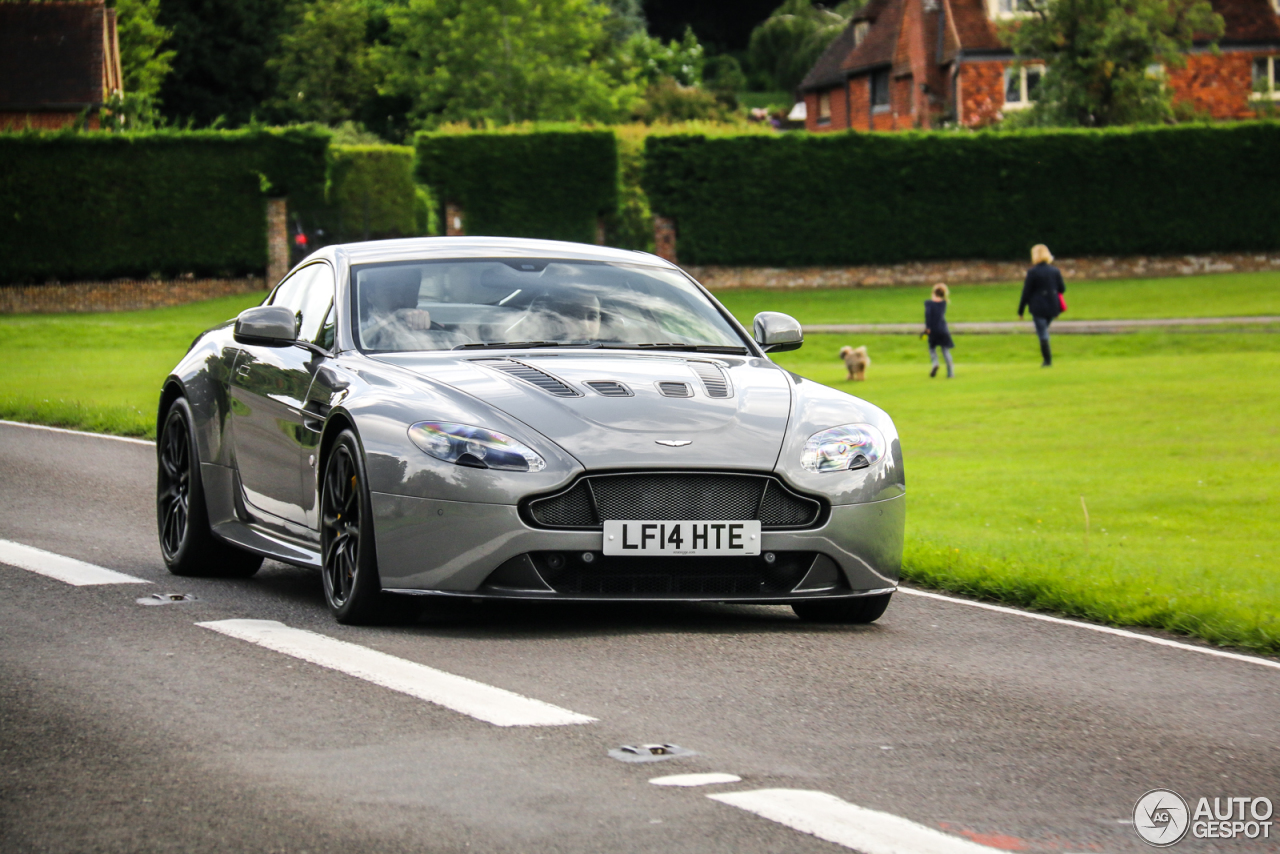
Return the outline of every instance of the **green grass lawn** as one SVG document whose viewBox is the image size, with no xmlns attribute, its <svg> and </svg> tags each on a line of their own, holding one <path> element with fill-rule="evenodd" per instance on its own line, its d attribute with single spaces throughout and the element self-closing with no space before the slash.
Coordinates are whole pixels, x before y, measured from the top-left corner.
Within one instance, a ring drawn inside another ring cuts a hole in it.
<svg viewBox="0 0 1280 854">
<path fill-rule="evenodd" d="M 1267 333 L 1151 334 L 1056 336 L 1054 368 L 1042 371 L 1033 335 L 958 336 L 956 380 L 929 379 L 926 347 L 914 336 L 810 336 L 803 349 L 776 357 L 788 369 L 864 397 L 891 412 L 902 434 L 908 481 L 907 577 L 922 584 L 1119 624 L 1167 628 L 1238 646 L 1280 653 L 1280 577 L 1274 568 L 1280 525 L 1273 510 L 1280 481 L 1280 335 Z M 0 356 L 9 369 L 0 377 L 0 417 L 142 436 L 154 433 L 154 408 L 161 381 L 198 333 L 262 299 L 259 294 L 133 314 L 0 316 Z M 1163 281 L 1168 293 L 1192 294 L 1194 281 L 1212 293 L 1195 313 L 1242 314 L 1276 312 L 1273 278 L 1220 277 Z M 848 301 L 864 300 L 876 318 L 816 315 L 811 320 L 896 319 L 894 305 L 914 309 L 924 294 L 879 289 L 844 292 Z M 1145 306 L 1108 281 L 1071 286 L 1080 306 L 1092 294 L 1110 317 Z M 873 361 L 867 383 L 847 383 L 836 351 L 844 343 L 868 345 Z M 806 300 L 819 307 L 836 292 L 769 293 L 759 307 L 794 311 Z M 981 302 L 973 294 L 1017 294 L 1009 285 L 957 289 L 956 308 Z M 750 317 L 759 294 L 730 294 L 726 302 Z M 1087 546 L 1081 495 L 1092 522 Z M 781 307 L 772 297 L 794 301 Z"/>
<path fill-rule="evenodd" d="M 0 418 L 138 436 L 154 436 L 157 402 L 162 381 L 199 333 L 262 301 L 265 292 L 148 311 L 90 314 L 24 315 L 0 316 L 0 354 L 7 368 L 0 380 Z"/>
<path fill-rule="evenodd" d="M 1055 367 L 1041 370 L 1035 337 L 1028 335 L 959 336 L 956 378 L 929 379 L 926 345 L 912 336 L 863 336 L 873 360 L 866 383 L 847 383 L 836 353 L 844 337 L 811 336 L 802 350 L 778 355 L 777 362 L 809 378 L 852 392 L 888 410 L 901 431 L 908 485 L 907 577 L 922 584 L 1119 624 L 1163 627 L 1219 642 L 1280 652 L 1280 577 L 1275 568 L 1280 529 L 1273 505 L 1280 493 L 1280 336 L 1265 333 L 1059 336 L 1054 339 Z M 1092 521 L 1086 544 L 1082 495 Z"/>
<path fill-rule="evenodd" d="M 1072 320 L 1280 315 L 1280 272 L 1223 274 L 1193 277 L 1125 280 L 1067 281 L 1068 311 L 1063 317 Z M 790 314 L 805 324 L 923 322 L 923 301 L 929 297 L 930 286 L 786 290 L 723 290 L 715 296 L 749 327 L 755 314 L 766 309 Z M 1020 283 L 957 285 L 953 287 L 947 314 L 949 322 L 1016 321 L 1021 288 Z"/>
</svg>

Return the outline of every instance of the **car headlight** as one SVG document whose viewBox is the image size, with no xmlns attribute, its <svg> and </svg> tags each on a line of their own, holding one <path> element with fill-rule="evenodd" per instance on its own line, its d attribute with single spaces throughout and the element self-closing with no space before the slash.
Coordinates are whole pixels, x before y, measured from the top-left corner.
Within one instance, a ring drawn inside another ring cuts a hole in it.
<svg viewBox="0 0 1280 854">
<path fill-rule="evenodd" d="M 519 442 L 503 434 L 488 429 L 455 423 L 424 421 L 413 424 L 408 430 L 409 439 L 423 451 L 440 460 L 464 466 L 508 471 L 537 472 L 545 469 L 546 463 L 536 452 Z"/>
<path fill-rule="evenodd" d="M 885 453 L 886 444 L 883 435 L 871 424 L 850 424 L 828 429 L 812 435 L 805 444 L 801 458 L 801 467 L 814 473 L 864 469 L 876 463 Z"/>
</svg>

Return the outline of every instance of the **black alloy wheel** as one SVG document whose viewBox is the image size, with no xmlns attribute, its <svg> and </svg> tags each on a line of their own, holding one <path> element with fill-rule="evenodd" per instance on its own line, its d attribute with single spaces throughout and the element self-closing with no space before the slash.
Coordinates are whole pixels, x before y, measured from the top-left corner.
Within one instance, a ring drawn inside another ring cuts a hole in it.
<svg viewBox="0 0 1280 854">
<path fill-rule="evenodd" d="M 191 409 L 185 398 L 178 398 L 170 406 L 157 445 L 157 526 L 162 556 L 169 570 L 176 575 L 244 578 L 252 575 L 260 568 L 263 558 L 230 545 L 215 536 L 210 528 L 193 431 Z"/>
<path fill-rule="evenodd" d="M 345 624 L 369 623 L 389 616 L 387 597 L 381 591 L 373 539 L 369 495 L 359 443 L 352 431 L 344 430 L 337 438 L 326 462 L 321 498 L 321 533 L 323 586 L 327 603 L 336 620 Z"/>
<path fill-rule="evenodd" d="M 892 597 L 892 592 L 880 595 L 833 599 L 823 599 L 792 603 L 791 608 L 802 621 L 824 623 L 867 624 L 874 622 L 883 615 Z"/>
</svg>

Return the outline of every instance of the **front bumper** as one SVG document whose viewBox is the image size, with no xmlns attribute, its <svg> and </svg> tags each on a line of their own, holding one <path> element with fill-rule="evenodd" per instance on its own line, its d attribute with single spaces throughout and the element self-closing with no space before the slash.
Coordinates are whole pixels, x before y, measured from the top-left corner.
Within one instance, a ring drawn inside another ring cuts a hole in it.
<svg viewBox="0 0 1280 854">
<path fill-rule="evenodd" d="M 729 601 L 776 602 L 868 595 L 894 589 L 900 576 L 905 520 L 905 496 L 870 503 L 832 506 L 824 524 L 811 530 L 762 532 L 762 553 L 812 555 L 797 589 L 781 589 L 776 585 L 751 592 L 738 588 L 718 590 L 683 586 L 662 593 L 640 588 L 632 590 L 575 587 L 572 592 L 559 592 L 548 585 L 538 586 L 523 564 L 546 573 L 545 554 L 601 553 L 604 535 L 597 531 L 557 531 L 534 528 L 524 523 L 515 505 L 479 504 L 374 493 L 372 499 L 379 570 L 383 588 L 394 592 L 499 598 L 604 600 L 611 601 Z M 832 563 L 839 582 L 833 586 L 814 579 L 832 574 Z"/>
</svg>

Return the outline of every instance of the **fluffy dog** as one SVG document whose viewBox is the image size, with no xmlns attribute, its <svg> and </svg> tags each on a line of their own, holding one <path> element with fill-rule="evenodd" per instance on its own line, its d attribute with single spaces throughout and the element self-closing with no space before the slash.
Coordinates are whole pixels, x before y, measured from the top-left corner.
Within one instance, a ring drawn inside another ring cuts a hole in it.
<svg viewBox="0 0 1280 854">
<path fill-rule="evenodd" d="M 866 370 L 871 364 L 866 346 L 860 346 L 856 348 L 845 346 L 838 352 L 848 371 L 847 381 L 864 381 L 866 377 Z"/>
</svg>

